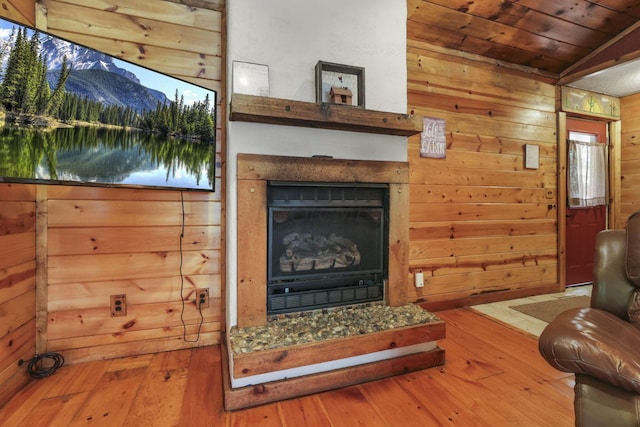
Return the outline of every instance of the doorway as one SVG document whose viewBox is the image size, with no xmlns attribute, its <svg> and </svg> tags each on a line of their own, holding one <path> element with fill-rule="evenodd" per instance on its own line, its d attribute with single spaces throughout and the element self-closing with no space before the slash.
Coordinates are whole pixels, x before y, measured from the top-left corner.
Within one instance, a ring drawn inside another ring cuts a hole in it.
<svg viewBox="0 0 640 427">
<path fill-rule="evenodd" d="M 592 206 L 576 206 L 569 203 L 568 197 L 566 213 L 566 286 L 583 284 L 592 282 L 593 259 L 595 248 L 595 240 L 598 233 L 606 228 L 607 220 L 607 213 L 606 198 L 599 204 Z M 568 140 L 577 140 L 589 144 L 595 143 L 606 144 L 607 140 L 607 123 L 567 117 L 566 123 L 567 135 Z M 605 182 L 598 181 L 594 184 L 606 186 L 606 173 L 599 177 Z"/>
</svg>

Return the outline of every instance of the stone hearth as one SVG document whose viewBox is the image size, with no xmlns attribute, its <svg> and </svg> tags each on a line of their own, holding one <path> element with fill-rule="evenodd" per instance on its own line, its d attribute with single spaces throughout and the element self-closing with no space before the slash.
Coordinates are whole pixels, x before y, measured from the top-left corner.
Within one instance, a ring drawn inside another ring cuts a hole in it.
<svg viewBox="0 0 640 427">
<path fill-rule="evenodd" d="M 344 306 L 287 315 L 280 315 L 276 318 L 269 320 L 266 325 L 243 328 L 232 327 L 229 335 L 230 349 L 235 355 L 240 354 L 305 344 L 346 337 L 352 337 L 399 328 L 440 321 L 438 317 L 416 305 L 410 304 L 398 307 L 392 307 L 379 303 L 369 303 L 353 306 Z"/>
</svg>

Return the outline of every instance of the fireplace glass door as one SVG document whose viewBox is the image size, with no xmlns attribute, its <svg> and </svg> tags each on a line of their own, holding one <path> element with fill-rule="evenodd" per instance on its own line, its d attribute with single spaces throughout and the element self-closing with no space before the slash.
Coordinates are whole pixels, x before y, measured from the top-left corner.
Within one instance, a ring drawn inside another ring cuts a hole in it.
<svg viewBox="0 0 640 427">
<path fill-rule="evenodd" d="M 282 313 L 379 300 L 383 299 L 384 282 L 387 278 L 388 234 L 388 187 L 383 185 L 280 183 L 270 183 L 268 194 L 268 270 L 267 309 L 269 314 Z"/>
</svg>

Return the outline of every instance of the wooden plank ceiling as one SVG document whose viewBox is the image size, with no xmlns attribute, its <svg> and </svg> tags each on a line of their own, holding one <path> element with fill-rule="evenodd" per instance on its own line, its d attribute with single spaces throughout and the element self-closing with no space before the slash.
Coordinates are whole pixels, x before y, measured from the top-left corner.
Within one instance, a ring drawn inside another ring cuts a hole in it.
<svg viewBox="0 0 640 427">
<path fill-rule="evenodd" d="M 501 61 L 534 68 L 544 74 L 559 76 L 600 48 L 609 44 L 618 36 L 629 31 L 640 21 L 640 3 L 636 0 L 408 0 L 408 20 L 407 24 L 408 38 L 460 51 L 479 55 Z"/>
</svg>

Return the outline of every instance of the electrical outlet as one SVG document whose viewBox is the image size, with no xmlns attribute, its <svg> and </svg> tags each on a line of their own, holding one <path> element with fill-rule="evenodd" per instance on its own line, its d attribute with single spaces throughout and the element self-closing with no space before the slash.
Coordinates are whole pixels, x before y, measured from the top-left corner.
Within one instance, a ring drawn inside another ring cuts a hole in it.
<svg viewBox="0 0 640 427">
<path fill-rule="evenodd" d="M 209 307 L 209 289 L 207 288 L 200 288 L 196 290 L 196 306 L 198 309 L 207 308 Z"/>
<path fill-rule="evenodd" d="M 112 317 L 121 316 L 126 316 L 127 309 L 126 308 L 126 294 L 120 294 L 118 295 L 111 295 L 111 301 L 110 308 Z"/>
<path fill-rule="evenodd" d="M 424 287 L 424 275 L 422 271 L 423 270 L 419 270 L 414 272 L 414 277 L 415 287 L 421 288 Z"/>
</svg>

